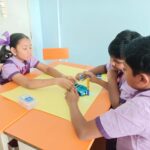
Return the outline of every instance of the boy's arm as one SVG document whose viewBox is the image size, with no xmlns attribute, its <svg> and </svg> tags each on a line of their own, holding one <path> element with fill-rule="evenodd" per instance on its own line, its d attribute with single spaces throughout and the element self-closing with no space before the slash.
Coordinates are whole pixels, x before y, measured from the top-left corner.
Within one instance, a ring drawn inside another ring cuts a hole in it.
<svg viewBox="0 0 150 150">
<path fill-rule="evenodd" d="M 78 80 L 80 80 L 80 77 L 82 74 L 83 78 L 87 78 L 88 76 L 87 77 L 86 72 L 88 72 L 94 74 L 94 75 L 106 73 L 107 72 L 106 67 L 106 65 L 102 65 L 95 67 L 87 71 L 82 72 L 77 74 L 75 78 Z"/>
<path fill-rule="evenodd" d="M 85 72 L 85 75 L 89 77 L 91 82 L 93 82 L 97 84 L 98 84 L 104 88 L 108 90 L 108 83 L 105 81 L 101 79 L 97 78 L 95 74 L 89 71 Z"/>
<path fill-rule="evenodd" d="M 107 90 L 108 90 L 108 82 L 105 81 L 101 79 L 97 79 L 95 83 L 99 84 L 101 86 Z"/>
<path fill-rule="evenodd" d="M 110 110 L 99 117 L 95 118 L 96 122 L 92 120 L 93 121 L 86 121 L 83 117 L 77 105 L 78 96 L 71 90 L 71 91 L 66 93 L 66 98 L 69 108 L 73 125 L 78 136 L 82 139 L 88 139 L 95 138 L 99 137 L 103 135 L 106 139 L 116 138 L 129 136 L 134 135 L 139 135 L 144 134 L 146 129 L 148 128 L 149 121 L 146 117 L 145 119 L 145 114 L 149 115 L 149 112 L 147 111 L 148 105 L 145 105 L 146 109 L 143 109 L 143 104 L 145 103 L 149 103 L 146 101 L 150 98 L 148 97 L 146 98 L 141 96 L 133 98 L 126 102 L 126 103 L 115 109 L 110 109 Z"/>
<path fill-rule="evenodd" d="M 96 124 L 95 120 L 90 121 L 86 121 L 82 115 L 79 109 L 77 102 L 79 97 L 75 90 L 73 88 L 72 90 L 67 92 L 66 95 L 66 99 L 69 107 L 72 123 L 79 138 L 83 140 L 91 139 L 95 138 L 100 137 L 102 136 L 96 125 Z"/>
<path fill-rule="evenodd" d="M 107 78 L 108 76 L 108 86 L 109 96 L 111 103 L 112 108 L 115 108 L 119 106 L 119 102 L 120 94 L 117 82 L 117 72 L 113 70 L 109 70 L 107 76 L 108 74 Z"/>
<path fill-rule="evenodd" d="M 106 66 L 107 65 L 100 65 L 96 67 L 91 69 L 92 70 L 88 70 L 91 72 L 95 74 L 96 76 L 96 74 L 100 74 L 107 73 Z"/>
</svg>

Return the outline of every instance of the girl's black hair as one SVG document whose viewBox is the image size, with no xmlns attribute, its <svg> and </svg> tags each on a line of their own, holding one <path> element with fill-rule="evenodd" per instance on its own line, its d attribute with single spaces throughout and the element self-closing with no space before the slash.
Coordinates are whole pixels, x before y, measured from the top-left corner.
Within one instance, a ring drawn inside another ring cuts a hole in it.
<svg viewBox="0 0 150 150">
<path fill-rule="evenodd" d="M 122 51 L 124 51 L 125 46 L 134 39 L 142 36 L 137 32 L 128 30 L 125 30 L 117 34 L 117 36 L 115 38 L 110 44 L 108 48 L 108 51 L 110 56 L 118 59 L 122 59 Z"/>
<path fill-rule="evenodd" d="M 28 37 L 22 33 L 15 33 L 11 35 L 10 38 L 10 42 L 9 47 L 12 48 L 10 47 L 16 48 L 17 45 L 19 41 L 20 40 L 24 38 L 30 39 Z M 13 56 L 13 55 L 10 50 L 8 50 L 6 45 L 4 45 L 1 47 L 0 54 L 0 63 L 5 63 L 5 61 L 9 58 Z"/>
<path fill-rule="evenodd" d="M 150 36 L 146 36 L 148 37 L 141 37 L 134 40 L 127 45 L 124 52 L 124 57 L 125 61 L 131 68 L 133 72 L 133 75 L 136 75 L 140 73 L 145 73 L 150 75 Z"/>
</svg>

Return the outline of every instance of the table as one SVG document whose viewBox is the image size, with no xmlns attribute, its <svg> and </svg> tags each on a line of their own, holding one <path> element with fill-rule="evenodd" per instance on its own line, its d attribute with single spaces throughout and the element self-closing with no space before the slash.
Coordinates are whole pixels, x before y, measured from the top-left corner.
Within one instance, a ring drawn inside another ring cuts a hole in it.
<svg viewBox="0 0 150 150">
<path fill-rule="evenodd" d="M 25 114 L 19 119 L 14 123 L 9 126 L 5 131 L 6 134 L 12 137 L 14 137 L 20 141 L 29 145 L 33 147 L 32 148 L 48 150 L 53 149 L 57 150 L 61 149 L 68 150 L 82 150 L 89 149 L 92 143 L 92 140 L 86 141 L 82 141 L 78 139 L 76 135 L 72 126 L 71 122 L 59 117 L 50 114 L 45 112 L 33 109 Z M 85 115 L 85 118 L 88 120 L 94 119 L 96 116 L 105 112 L 109 109 L 110 105 L 108 94 L 106 90 L 102 90 L 96 98 L 94 102 L 88 110 Z M 66 63 L 62 62 L 61 64 L 88 69 L 90 68 L 86 66 L 77 65 L 77 64 Z M 58 62 L 51 65 L 55 66 L 61 63 L 60 62 Z"/>
<path fill-rule="evenodd" d="M 23 115 L 28 111 L 19 105 L 15 103 L 10 101 L 11 100 L 6 99 L 1 96 L 0 97 L 0 149 L 6 149 L 8 140 L 7 136 L 4 135 L 3 132 L 5 128 L 6 128 L 14 122 L 23 116 Z"/>
<path fill-rule="evenodd" d="M 19 105 L 19 104 L 13 102 L 8 99 L 3 97 L 3 96 L 0 95 L 0 150 L 4 149 L 5 150 L 8 148 L 7 145 L 8 141 L 8 137 L 4 134 L 3 133 L 4 129 L 6 128 L 14 122 L 20 118 L 26 113 L 29 111 L 27 110 Z M 16 84 L 12 82 L 11 82 L 9 83 L 8 83 L 4 85 L 0 85 L 0 93 L 2 93 L 6 91 L 8 91 L 18 86 L 16 85 L 18 84 Z M 36 72 L 32 72 L 34 73 L 28 75 L 29 79 L 30 78 L 36 77 L 39 74 L 41 73 L 37 71 Z"/>
</svg>

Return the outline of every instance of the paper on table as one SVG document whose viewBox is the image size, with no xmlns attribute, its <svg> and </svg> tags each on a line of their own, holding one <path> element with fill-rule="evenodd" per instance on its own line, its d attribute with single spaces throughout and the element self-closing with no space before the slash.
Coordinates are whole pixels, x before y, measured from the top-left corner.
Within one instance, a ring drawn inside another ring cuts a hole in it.
<svg viewBox="0 0 150 150">
<path fill-rule="evenodd" d="M 7 98 L 16 102 L 18 102 L 20 96 L 28 94 L 29 95 L 35 98 L 37 104 L 35 108 L 49 113 L 65 119 L 70 120 L 69 110 L 65 100 L 65 93 L 66 91 L 60 87 L 55 85 L 56 86 L 50 86 L 42 88 L 36 89 L 27 89 L 20 86 L 14 89 L 7 92 L 0 94 L 3 96 Z M 79 107 L 83 115 L 85 114 L 96 98 L 101 90 L 101 87 L 95 84 L 91 83 L 90 84 L 90 96 L 88 96 L 80 97 L 79 102 Z M 77 74 L 78 73 L 83 71 L 83 69 L 79 69 L 77 68 L 64 65 L 59 65 L 55 67 L 55 68 L 67 75 L 71 75 L 73 76 Z M 38 76 L 37 79 L 44 79 L 51 78 L 50 76 L 42 74 L 43 75 Z M 79 83 L 86 85 L 86 83 L 87 82 L 83 81 Z"/>
</svg>

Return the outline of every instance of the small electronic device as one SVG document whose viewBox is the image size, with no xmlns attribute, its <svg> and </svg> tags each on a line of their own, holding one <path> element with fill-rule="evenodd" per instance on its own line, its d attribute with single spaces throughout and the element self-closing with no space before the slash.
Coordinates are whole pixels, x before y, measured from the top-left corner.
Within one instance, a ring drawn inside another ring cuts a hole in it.
<svg viewBox="0 0 150 150">
<path fill-rule="evenodd" d="M 79 95 L 82 96 L 89 95 L 89 90 L 86 86 L 78 84 L 79 83 L 75 83 L 75 87 Z"/>
<path fill-rule="evenodd" d="M 29 110 L 35 107 L 36 103 L 35 99 L 31 96 L 29 95 L 23 95 L 19 97 L 19 104 L 20 104 L 24 107 Z"/>
</svg>

